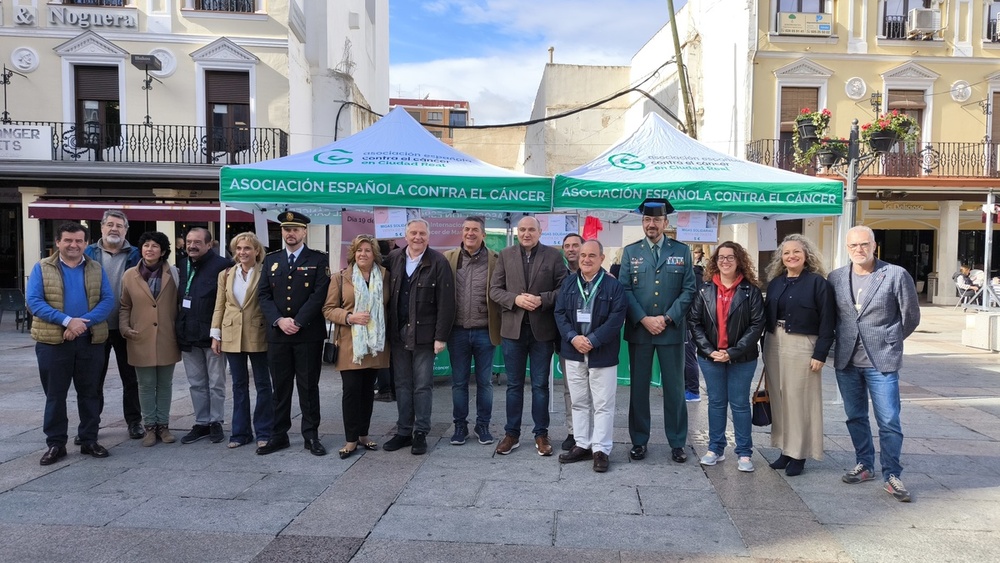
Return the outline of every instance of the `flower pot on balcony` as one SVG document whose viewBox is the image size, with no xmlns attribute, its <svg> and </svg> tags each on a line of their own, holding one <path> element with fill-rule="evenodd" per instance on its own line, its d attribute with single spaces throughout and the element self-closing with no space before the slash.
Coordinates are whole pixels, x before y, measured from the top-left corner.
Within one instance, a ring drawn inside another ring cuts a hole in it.
<svg viewBox="0 0 1000 563">
<path fill-rule="evenodd" d="M 816 153 L 819 164 L 824 168 L 828 168 L 838 163 L 842 159 L 844 158 L 844 154 L 834 149 L 822 149 Z"/>
<path fill-rule="evenodd" d="M 871 136 L 868 141 L 870 148 L 877 153 L 886 153 L 891 152 L 892 148 L 899 142 L 899 136 L 895 131 L 887 130 L 878 131 L 872 132 Z"/>
<path fill-rule="evenodd" d="M 796 122 L 799 138 L 805 140 L 812 142 L 818 139 L 817 129 L 814 123 L 810 120 L 802 120 Z"/>
</svg>

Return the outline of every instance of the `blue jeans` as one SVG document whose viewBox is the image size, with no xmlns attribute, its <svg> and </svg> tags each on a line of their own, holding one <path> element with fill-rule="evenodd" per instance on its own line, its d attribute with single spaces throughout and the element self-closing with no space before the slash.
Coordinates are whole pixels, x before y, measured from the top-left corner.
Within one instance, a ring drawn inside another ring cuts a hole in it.
<svg viewBox="0 0 1000 563">
<path fill-rule="evenodd" d="M 488 328 L 467 329 L 456 326 L 452 331 L 448 344 L 452 373 L 453 416 L 455 424 L 466 424 L 469 412 L 469 378 L 473 357 L 475 362 L 476 388 L 476 426 L 488 426 L 491 420 L 493 400 L 493 392 L 491 380 L 493 360 L 495 349 L 491 341 Z"/>
<path fill-rule="evenodd" d="M 535 437 L 547 435 L 549 422 L 549 378 L 554 345 L 551 341 L 536 341 L 528 326 L 522 326 L 520 339 L 503 338 L 502 348 L 506 369 L 507 379 L 506 406 L 507 422 L 505 428 L 506 433 L 516 437 L 520 437 L 524 395 L 524 385 L 528 362 L 530 362 L 531 400 L 531 411 L 534 424 L 533 433 Z"/>
<path fill-rule="evenodd" d="M 898 381 L 898 372 L 881 372 L 873 368 L 861 368 L 850 365 L 846 368 L 836 370 L 837 381 L 843 400 L 847 419 L 846 424 L 856 452 L 856 462 L 874 470 L 874 447 L 869 418 L 868 399 L 870 395 L 879 431 L 880 445 L 880 458 L 883 480 L 887 479 L 890 474 L 899 477 L 902 471 L 900 460 L 903 438 L 900 419 L 901 408 Z"/>
<path fill-rule="evenodd" d="M 750 398 L 750 389 L 757 363 L 757 359 L 738 363 L 719 363 L 699 356 L 698 361 L 705 380 L 708 397 L 709 450 L 719 455 L 724 453 L 726 445 L 725 433 L 727 421 L 726 413 L 727 403 L 731 412 L 735 437 L 735 452 L 737 456 L 751 456 L 753 447 Z"/>
<path fill-rule="evenodd" d="M 224 353 L 231 371 L 233 395 L 232 441 L 248 443 L 253 441 L 255 432 L 257 441 L 270 439 L 274 420 L 274 413 L 272 395 L 272 387 L 266 352 L 256 352 L 254 353 Z M 256 394 L 256 402 L 253 414 L 253 432 L 251 432 L 250 415 L 249 377 L 247 366 L 248 359 L 252 368 Z"/>
</svg>

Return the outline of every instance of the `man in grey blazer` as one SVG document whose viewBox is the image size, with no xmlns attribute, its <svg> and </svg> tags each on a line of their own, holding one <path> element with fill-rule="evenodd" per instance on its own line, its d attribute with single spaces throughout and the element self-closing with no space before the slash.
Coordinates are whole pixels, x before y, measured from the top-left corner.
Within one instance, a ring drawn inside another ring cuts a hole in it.
<svg viewBox="0 0 1000 563">
<path fill-rule="evenodd" d="M 505 435 L 494 452 L 506 455 L 519 446 L 526 366 L 530 359 L 532 417 L 534 424 L 533 432 L 538 455 L 552 456 L 552 448 L 548 435 L 549 413 L 549 377 L 554 345 L 559 336 L 554 316 L 555 301 L 562 282 L 568 273 L 560 252 L 539 242 L 542 232 L 538 219 L 524 216 L 517 224 L 518 244 L 501 251 L 491 278 L 489 298 L 500 305 L 502 346 L 508 383 L 506 398 L 506 415 Z"/>
<path fill-rule="evenodd" d="M 846 423 L 855 449 L 857 465 L 841 478 L 845 483 L 854 484 L 874 479 L 874 447 L 869 419 L 868 400 L 870 396 L 879 432 L 881 454 L 880 461 L 885 490 L 898 501 L 910 502 L 910 495 L 900 479 L 902 470 L 900 459 L 903 437 L 900 420 L 899 370 L 902 362 L 904 340 L 915 330 L 920 320 L 920 311 L 913 281 L 904 268 L 875 259 L 876 244 L 873 231 L 867 226 L 857 226 L 848 231 L 846 242 L 851 264 L 834 270 L 828 278 L 835 292 L 838 314 L 835 359 L 836 374 L 847 417 Z"/>
</svg>

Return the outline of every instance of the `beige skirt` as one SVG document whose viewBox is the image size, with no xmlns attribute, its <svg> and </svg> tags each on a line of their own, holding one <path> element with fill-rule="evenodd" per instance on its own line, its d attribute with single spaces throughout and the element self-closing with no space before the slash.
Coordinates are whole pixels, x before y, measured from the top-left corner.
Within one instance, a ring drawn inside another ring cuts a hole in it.
<svg viewBox="0 0 1000 563">
<path fill-rule="evenodd" d="M 763 350 L 766 373 L 765 383 L 769 393 L 772 412 L 771 445 L 781 449 L 783 454 L 796 459 L 823 460 L 823 417 L 821 372 L 812 372 L 809 367 L 817 336 L 788 333 L 778 327 L 776 334 L 766 333 Z"/>
</svg>

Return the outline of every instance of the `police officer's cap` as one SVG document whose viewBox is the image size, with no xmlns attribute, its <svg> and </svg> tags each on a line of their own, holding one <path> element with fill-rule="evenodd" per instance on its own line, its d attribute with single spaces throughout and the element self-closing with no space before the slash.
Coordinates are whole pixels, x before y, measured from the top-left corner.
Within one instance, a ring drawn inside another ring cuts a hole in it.
<svg viewBox="0 0 1000 563">
<path fill-rule="evenodd" d="M 639 211 L 643 216 L 660 217 L 664 217 L 674 212 L 675 211 L 672 205 L 667 200 L 658 198 L 646 198 L 639 207 Z"/>
<path fill-rule="evenodd" d="M 288 210 L 279 213 L 278 217 L 281 227 L 305 227 L 310 223 L 310 219 L 303 214 L 296 211 Z"/>
</svg>

